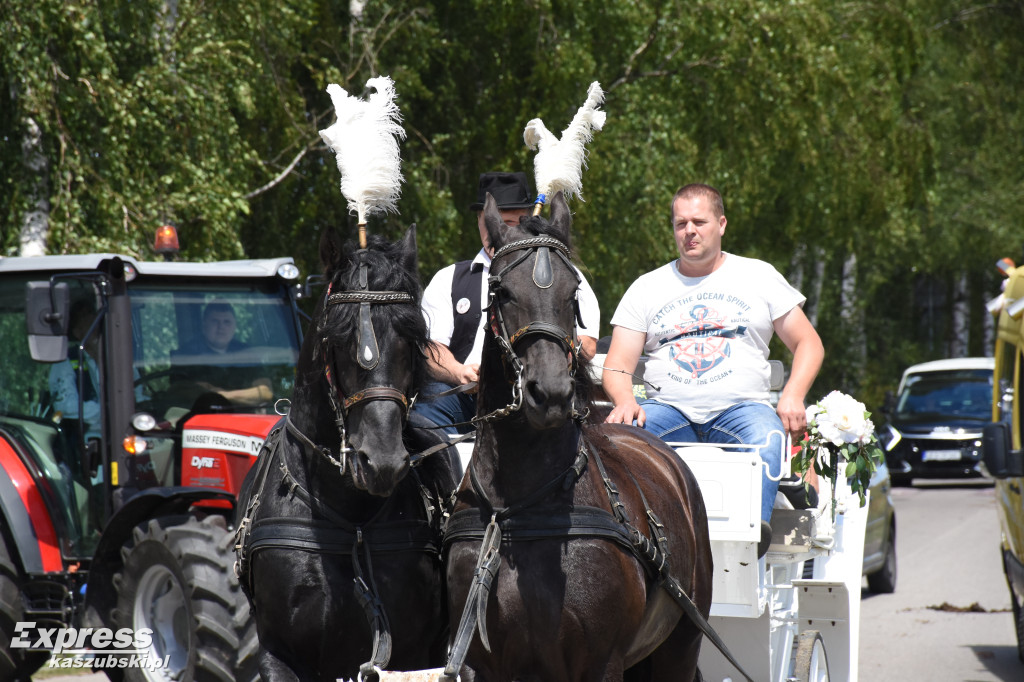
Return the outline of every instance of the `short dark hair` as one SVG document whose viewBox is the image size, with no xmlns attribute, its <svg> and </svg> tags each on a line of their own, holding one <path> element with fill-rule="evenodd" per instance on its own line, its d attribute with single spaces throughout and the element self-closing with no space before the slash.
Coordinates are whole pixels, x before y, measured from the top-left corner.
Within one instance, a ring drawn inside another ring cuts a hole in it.
<svg viewBox="0 0 1024 682">
<path fill-rule="evenodd" d="M 237 318 L 233 305 L 222 299 L 215 299 L 207 304 L 203 312 L 203 320 L 206 320 L 208 316 L 214 313 L 223 312 L 231 313 L 232 317 Z"/>
<path fill-rule="evenodd" d="M 670 207 L 670 213 L 674 209 L 674 205 L 677 199 L 698 196 L 704 197 L 709 201 L 712 210 L 716 217 L 720 217 L 725 216 L 724 201 L 720 192 L 715 188 L 707 184 L 701 183 L 693 183 L 682 186 L 678 189 L 673 197 Z"/>
</svg>

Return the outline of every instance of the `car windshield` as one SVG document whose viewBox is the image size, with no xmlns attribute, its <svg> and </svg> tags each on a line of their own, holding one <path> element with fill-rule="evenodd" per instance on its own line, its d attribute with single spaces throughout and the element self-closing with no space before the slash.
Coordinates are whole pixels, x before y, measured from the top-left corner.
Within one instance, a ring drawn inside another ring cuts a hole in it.
<svg viewBox="0 0 1024 682">
<path fill-rule="evenodd" d="M 992 370 L 979 369 L 940 371 L 909 375 L 897 401 L 896 417 L 903 419 L 936 419 L 953 417 L 970 420 L 987 421 L 991 420 Z"/>
</svg>

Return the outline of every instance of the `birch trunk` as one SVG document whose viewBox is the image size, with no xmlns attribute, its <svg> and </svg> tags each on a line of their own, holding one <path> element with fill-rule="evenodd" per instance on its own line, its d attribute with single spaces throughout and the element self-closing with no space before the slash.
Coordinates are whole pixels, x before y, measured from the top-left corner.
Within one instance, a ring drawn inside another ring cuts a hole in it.
<svg viewBox="0 0 1024 682">
<path fill-rule="evenodd" d="M 804 306 L 804 312 L 813 326 L 817 328 L 819 305 L 821 300 L 825 270 L 825 256 L 823 247 L 814 247 L 812 251 L 813 266 L 807 291 L 802 292 L 806 296 L 807 300 Z"/>
<path fill-rule="evenodd" d="M 867 354 L 863 312 L 857 304 L 856 255 L 852 251 L 843 263 L 840 296 L 840 311 L 846 342 L 848 363 L 844 371 L 844 382 L 850 390 L 860 385 L 866 365 Z"/>
<path fill-rule="evenodd" d="M 992 357 L 994 354 L 995 330 L 995 320 L 994 316 L 986 311 L 983 317 L 983 355 L 986 357 Z"/>
<path fill-rule="evenodd" d="M 29 179 L 27 194 L 29 206 L 22 217 L 19 238 L 19 255 L 32 257 L 45 255 L 50 224 L 49 219 L 51 208 L 49 197 L 49 161 L 44 153 L 42 132 L 36 120 L 27 112 L 22 121 L 25 132 L 22 141 L 22 161 L 26 170 L 25 177 Z M 19 100 L 16 86 L 11 87 L 12 102 Z"/>
<path fill-rule="evenodd" d="M 954 282 L 951 328 L 952 332 L 950 342 L 949 357 L 955 358 L 966 357 L 969 349 L 970 315 L 968 289 L 968 278 L 966 272 L 961 272 Z"/>
</svg>

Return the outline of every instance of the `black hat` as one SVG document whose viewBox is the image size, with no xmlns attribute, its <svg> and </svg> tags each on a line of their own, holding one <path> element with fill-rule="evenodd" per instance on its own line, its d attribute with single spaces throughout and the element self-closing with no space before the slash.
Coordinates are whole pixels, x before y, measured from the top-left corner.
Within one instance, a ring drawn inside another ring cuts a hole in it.
<svg viewBox="0 0 1024 682">
<path fill-rule="evenodd" d="M 522 172 L 490 172 L 479 175 L 477 202 L 470 205 L 470 210 L 477 211 L 482 210 L 488 192 L 493 196 L 499 209 L 524 209 L 531 208 L 534 202 L 530 198 L 526 174 Z"/>
</svg>

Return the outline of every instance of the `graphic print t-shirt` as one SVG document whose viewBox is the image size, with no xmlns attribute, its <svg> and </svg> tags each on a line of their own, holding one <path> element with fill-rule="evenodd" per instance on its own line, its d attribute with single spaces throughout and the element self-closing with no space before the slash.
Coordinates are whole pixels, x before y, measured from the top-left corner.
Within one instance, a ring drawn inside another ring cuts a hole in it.
<svg viewBox="0 0 1024 682">
<path fill-rule="evenodd" d="M 645 351 L 648 357 L 644 378 L 661 389 L 646 388 L 648 397 L 678 408 L 693 422 L 704 423 L 732 405 L 748 401 L 769 404 L 769 342 L 773 333 L 773 322 L 806 300 L 771 264 L 726 253 L 725 261 L 716 271 L 705 277 L 687 277 L 680 274 L 674 261 L 638 278 L 625 293 L 611 321 L 612 325 L 643 332 L 646 336 Z"/>
</svg>

